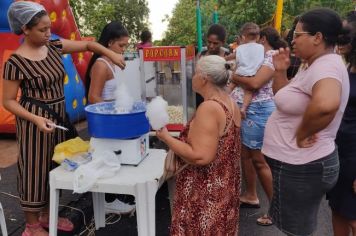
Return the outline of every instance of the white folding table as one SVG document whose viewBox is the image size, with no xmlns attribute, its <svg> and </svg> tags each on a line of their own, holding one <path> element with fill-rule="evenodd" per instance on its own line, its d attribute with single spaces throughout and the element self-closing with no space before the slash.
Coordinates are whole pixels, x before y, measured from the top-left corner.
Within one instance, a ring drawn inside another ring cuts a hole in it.
<svg viewBox="0 0 356 236">
<path fill-rule="evenodd" d="M 105 213 L 104 205 L 105 193 L 123 194 L 134 195 L 136 203 L 137 225 L 139 236 L 155 236 L 155 195 L 159 188 L 159 181 L 163 174 L 163 168 L 166 155 L 166 151 L 161 149 L 149 149 L 149 155 L 137 166 L 131 166 L 123 165 L 114 177 L 107 179 L 99 179 L 93 187 L 88 191 L 92 191 L 95 224 L 96 228 L 105 227 Z M 73 172 L 66 171 L 63 167 L 59 166 L 50 172 L 50 217 L 49 232 L 50 236 L 57 236 L 58 209 L 59 199 L 59 190 L 64 189 L 73 190 Z"/>
</svg>

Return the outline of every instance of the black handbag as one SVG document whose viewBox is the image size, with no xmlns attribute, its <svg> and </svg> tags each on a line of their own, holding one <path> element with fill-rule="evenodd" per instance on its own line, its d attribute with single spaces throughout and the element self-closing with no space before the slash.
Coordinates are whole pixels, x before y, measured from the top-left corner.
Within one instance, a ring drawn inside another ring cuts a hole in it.
<svg viewBox="0 0 356 236">
<path fill-rule="evenodd" d="M 69 117 L 67 112 L 65 122 L 62 117 L 52 109 L 46 104 L 43 102 L 33 98 L 23 96 L 22 95 L 21 100 L 29 102 L 36 106 L 40 107 L 44 110 L 45 110 L 63 126 L 69 129 L 65 133 L 65 140 L 68 140 L 79 136 L 77 131 L 74 125 L 70 122 Z"/>
</svg>

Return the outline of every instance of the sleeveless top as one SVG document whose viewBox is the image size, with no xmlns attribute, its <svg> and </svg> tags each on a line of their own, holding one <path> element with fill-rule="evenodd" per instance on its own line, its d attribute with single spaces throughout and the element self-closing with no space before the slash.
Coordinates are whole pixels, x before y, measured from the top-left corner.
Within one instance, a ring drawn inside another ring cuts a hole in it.
<svg viewBox="0 0 356 236">
<path fill-rule="evenodd" d="M 218 146 L 215 159 L 210 164 L 203 166 L 189 165 L 181 172 L 176 176 L 176 185 L 173 208 L 171 231 L 171 235 L 175 236 L 192 235 L 229 235 L 234 236 L 238 231 L 239 209 L 240 179 L 240 157 L 241 151 L 240 132 L 240 128 L 234 124 L 232 115 L 225 105 L 218 100 L 212 99 L 222 106 L 226 115 L 226 124 L 223 136 L 219 137 Z M 180 136 L 180 140 L 187 143 L 187 139 L 190 127 L 191 120 L 183 130 Z M 179 158 L 180 164 L 184 162 Z M 230 121 L 233 123 L 229 126 Z"/>
<path fill-rule="evenodd" d="M 105 63 L 111 71 L 113 75 L 113 78 L 105 82 L 104 87 L 102 91 L 102 95 L 101 96 L 104 101 L 114 100 L 115 99 L 115 95 L 114 94 L 119 81 L 118 71 L 119 69 L 116 65 L 112 66 L 106 59 L 100 57 L 100 58 L 96 59 L 99 60 Z"/>
</svg>

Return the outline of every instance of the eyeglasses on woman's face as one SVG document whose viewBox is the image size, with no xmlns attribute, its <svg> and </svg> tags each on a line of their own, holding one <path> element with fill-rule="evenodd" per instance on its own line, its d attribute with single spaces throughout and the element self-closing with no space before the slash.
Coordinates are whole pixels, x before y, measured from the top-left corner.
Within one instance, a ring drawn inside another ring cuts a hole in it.
<svg viewBox="0 0 356 236">
<path fill-rule="evenodd" d="M 295 39 L 303 35 L 308 34 L 309 34 L 310 36 L 311 32 L 303 31 L 294 31 L 293 34 L 293 39 Z"/>
</svg>

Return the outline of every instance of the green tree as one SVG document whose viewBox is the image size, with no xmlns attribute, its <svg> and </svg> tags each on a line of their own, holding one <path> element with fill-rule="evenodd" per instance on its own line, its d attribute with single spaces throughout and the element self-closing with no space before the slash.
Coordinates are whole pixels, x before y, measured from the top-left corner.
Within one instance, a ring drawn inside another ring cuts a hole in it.
<svg viewBox="0 0 356 236">
<path fill-rule="evenodd" d="M 172 17 L 170 19 L 167 15 L 165 20 L 169 22 L 167 30 L 163 39 L 161 43 L 163 45 L 187 45 L 192 44 L 196 42 L 196 0 L 180 0 L 177 4 L 172 13 Z M 212 24 L 212 16 L 216 2 L 215 0 L 203 0 L 200 5 L 202 16 L 202 21 L 203 29 L 202 27 L 203 32 L 206 32 L 210 24 Z"/>
<path fill-rule="evenodd" d="M 283 22 L 282 22 L 285 26 L 286 28 L 290 27 L 295 17 L 295 16 L 300 15 L 304 12 L 310 9 L 317 7 L 327 7 L 332 9 L 339 13 L 342 17 L 346 15 L 346 13 L 354 9 L 354 5 L 353 0 L 308 0 L 310 1 L 302 0 L 285 0 L 284 3 Z"/>
<path fill-rule="evenodd" d="M 202 15 L 202 29 L 204 34 L 212 23 L 212 17 L 214 9 L 214 6 L 218 6 L 219 18 L 219 23 L 226 27 L 228 33 L 228 41 L 232 41 L 234 37 L 237 33 L 240 26 L 247 21 L 253 21 L 259 23 L 263 23 L 272 18 L 274 9 L 271 3 L 275 0 L 257 0 L 253 1 L 247 0 L 238 1 L 234 0 L 205 0 L 200 2 L 200 6 Z M 169 22 L 168 29 L 162 43 L 164 45 L 184 45 L 191 44 L 196 42 L 196 19 L 195 17 L 196 1 L 192 0 L 180 0 L 172 12 L 172 17 L 167 19 Z M 204 35 L 202 40 L 205 40 Z"/>
<path fill-rule="evenodd" d="M 273 25 L 273 18 L 276 6 L 276 0 L 200 0 L 202 16 L 202 25 L 203 33 L 206 32 L 209 26 L 212 22 L 212 13 L 216 4 L 218 6 L 219 18 L 219 23 L 226 27 L 228 34 L 227 42 L 232 42 L 243 23 L 251 21 L 256 23 L 263 27 L 267 25 Z M 165 38 L 161 41 L 163 45 L 185 45 L 197 42 L 196 41 L 195 8 L 196 0 L 180 0 L 173 11 L 172 17 L 167 19 L 169 23 Z M 354 9 L 354 5 L 353 0 L 285 0 L 283 13 L 282 28 L 289 28 L 294 20 L 294 17 L 304 12 L 309 9 L 316 7 L 328 7 L 335 10 L 342 16 Z"/>
<path fill-rule="evenodd" d="M 131 38 L 135 43 L 139 38 L 140 33 L 143 29 L 148 28 L 148 20 L 149 10 L 147 0 L 74 0 L 70 0 L 70 4 L 73 10 L 78 27 L 83 36 L 92 36 L 99 37 L 101 31 L 105 25 L 111 21 L 116 20 L 122 22 L 129 32 Z"/>
<path fill-rule="evenodd" d="M 223 0 L 219 1 L 220 5 L 219 10 L 219 15 L 220 17 L 219 22 L 224 25 L 229 33 L 227 41 L 230 42 L 234 41 L 235 35 L 239 33 L 239 30 L 242 25 L 247 22 L 254 22 L 260 25 L 266 25 L 271 23 L 273 19 L 273 15 L 275 10 L 275 0 L 242 0 L 238 1 L 234 0 Z"/>
<path fill-rule="evenodd" d="M 194 2 L 196 1 L 190 0 L 180 0 L 177 4 L 173 10 L 171 19 L 167 15 L 165 20 L 169 22 L 167 32 L 166 30 L 165 37 L 161 40 L 161 45 L 186 45 L 195 42 L 196 35 L 195 16 L 195 9 Z"/>
</svg>

